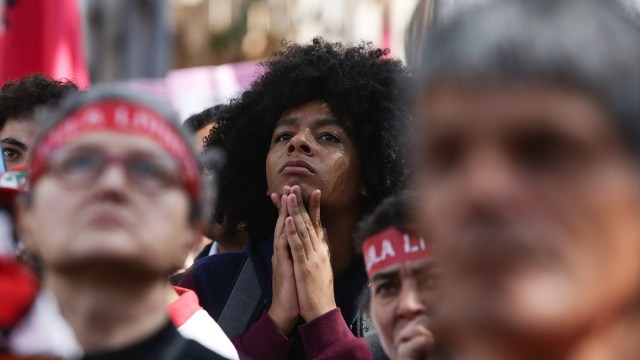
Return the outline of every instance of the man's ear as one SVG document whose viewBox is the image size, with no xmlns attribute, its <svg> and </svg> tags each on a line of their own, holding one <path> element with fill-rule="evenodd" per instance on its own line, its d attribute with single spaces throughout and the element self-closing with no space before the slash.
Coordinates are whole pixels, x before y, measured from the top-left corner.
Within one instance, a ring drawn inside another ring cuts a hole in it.
<svg viewBox="0 0 640 360">
<path fill-rule="evenodd" d="M 37 243 L 34 239 L 35 220 L 33 218 L 30 195 L 26 193 L 20 195 L 15 202 L 15 231 L 19 240 L 23 243 L 28 253 L 37 257 L 39 254 Z"/>
</svg>

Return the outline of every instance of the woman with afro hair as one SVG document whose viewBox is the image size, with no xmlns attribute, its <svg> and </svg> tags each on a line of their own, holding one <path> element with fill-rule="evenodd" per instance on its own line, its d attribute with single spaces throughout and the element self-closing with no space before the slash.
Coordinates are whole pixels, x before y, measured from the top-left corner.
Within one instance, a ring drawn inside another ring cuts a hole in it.
<svg viewBox="0 0 640 360">
<path fill-rule="evenodd" d="M 185 274 L 181 284 L 196 290 L 204 308 L 218 321 L 242 354 L 254 359 L 300 359 L 304 358 L 371 359 L 378 353 L 375 336 L 366 336 L 371 322 L 360 309 L 367 290 L 367 279 L 361 254 L 353 248 L 353 236 L 357 223 L 386 197 L 403 189 L 407 178 L 404 151 L 406 110 L 399 100 L 406 72 L 401 61 L 386 57 L 390 51 L 375 48 L 368 42 L 352 47 L 315 38 L 309 45 L 288 44 L 271 59 L 261 64 L 266 71 L 243 93 L 231 101 L 220 117 L 220 126 L 207 137 L 207 146 L 221 146 L 226 154 L 226 164 L 220 173 L 216 219 L 231 234 L 238 230 L 245 231 L 249 237 L 245 252 L 214 255 L 200 260 Z"/>
</svg>

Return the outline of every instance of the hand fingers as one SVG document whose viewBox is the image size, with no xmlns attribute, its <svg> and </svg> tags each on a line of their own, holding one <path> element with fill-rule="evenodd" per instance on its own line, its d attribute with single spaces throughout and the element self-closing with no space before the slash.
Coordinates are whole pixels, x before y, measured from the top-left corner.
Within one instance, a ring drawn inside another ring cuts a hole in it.
<svg viewBox="0 0 640 360">
<path fill-rule="evenodd" d="M 300 208 L 299 203 L 299 196 L 293 194 L 288 196 L 287 197 L 287 207 L 289 211 L 289 216 L 292 220 L 298 237 L 301 241 L 302 249 L 305 253 L 309 253 L 313 250 L 313 246 L 311 236 L 313 235 L 309 232 L 313 232 L 313 228 L 308 226 L 311 220 L 305 221 L 302 212 L 304 208 Z"/>
<path fill-rule="evenodd" d="M 280 209 L 281 207 L 281 195 L 277 193 L 272 193 L 270 196 L 272 203 L 277 209 Z"/>
<path fill-rule="evenodd" d="M 315 230 L 317 234 L 322 234 L 322 226 L 320 218 L 320 210 L 321 190 L 314 190 L 311 194 L 309 202 L 309 216 Z M 324 238 L 323 236 L 318 238 Z"/>
<path fill-rule="evenodd" d="M 288 197 L 284 195 L 280 197 L 280 203 L 278 207 L 279 211 L 279 216 L 278 216 L 274 232 L 274 254 L 282 255 L 282 251 L 286 252 L 287 244 L 285 230 L 285 220 L 287 216 L 286 197 Z"/>
<path fill-rule="evenodd" d="M 291 254 L 294 262 L 299 264 L 304 262 L 307 260 L 305 251 L 301 240 L 298 234 L 293 218 L 290 216 L 285 219 L 285 231 L 288 244 L 291 250 Z"/>
<path fill-rule="evenodd" d="M 280 209 L 281 205 L 281 197 L 284 195 L 289 195 L 291 190 L 291 186 L 284 186 L 282 192 L 282 194 L 275 192 L 270 195 L 270 198 L 273 204 L 279 209 Z"/>
<path fill-rule="evenodd" d="M 298 210 L 299 210 L 303 220 L 308 232 L 313 236 L 317 237 L 317 228 L 315 228 L 314 224 L 311 219 L 309 213 L 304 205 L 300 187 L 296 185 L 297 186 L 293 186 L 291 191 L 297 196 L 297 200 Z"/>
<path fill-rule="evenodd" d="M 309 201 L 309 210 L 305 207 L 302 198 L 300 186 L 293 186 L 291 191 L 299 197 L 297 203 L 305 226 L 310 236 L 309 237 L 310 244 L 312 249 L 317 250 L 318 243 L 323 237 L 322 229 L 321 225 L 315 223 L 320 221 L 320 214 L 319 203 L 320 199 L 315 197 L 319 194 L 320 190 L 315 190 L 311 193 Z M 313 213 L 313 219 L 311 216 Z"/>
</svg>

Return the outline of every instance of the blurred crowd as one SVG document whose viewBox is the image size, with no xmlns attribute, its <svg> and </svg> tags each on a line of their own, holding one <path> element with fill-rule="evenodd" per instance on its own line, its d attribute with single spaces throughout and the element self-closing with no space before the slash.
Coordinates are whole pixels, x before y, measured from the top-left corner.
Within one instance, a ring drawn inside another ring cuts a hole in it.
<svg viewBox="0 0 640 360">
<path fill-rule="evenodd" d="M 166 102 L 121 83 L 81 88 L 72 81 L 36 73 L 4 83 L 0 90 L 0 138 L 4 162 L 0 173 L 0 359 L 443 359 L 486 360 L 537 359 L 586 360 L 640 358 L 640 239 L 640 19 L 625 0 L 488 0 L 464 2 L 438 0 L 429 12 L 418 9 L 408 32 L 408 65 L 371 41 L 350 45 L 317 37 L 309 42 L 283 42 L 280 50 L 258 65 L 260 75 L 239 95 L 182 120 Z"/>
</svg>

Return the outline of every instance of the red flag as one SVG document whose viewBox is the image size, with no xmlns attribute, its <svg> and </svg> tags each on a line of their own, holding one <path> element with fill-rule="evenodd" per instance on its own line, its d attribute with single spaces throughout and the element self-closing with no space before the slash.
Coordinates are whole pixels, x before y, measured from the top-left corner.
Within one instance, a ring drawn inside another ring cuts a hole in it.
<svg viewBox="0 0 640 360">
<path fill-rule="evenodd" d="M 82 44 L 82 36 L 81 21 L 77 5 L 77 0 L 8 0 L 5 6 L 5 31 L 0 42 L 0 84 L 36 73 L 43 73 L 55 79 L 67 78 L 75 82 L 81 89 L 89 86 L 89 77 Z"/>
</svg>

